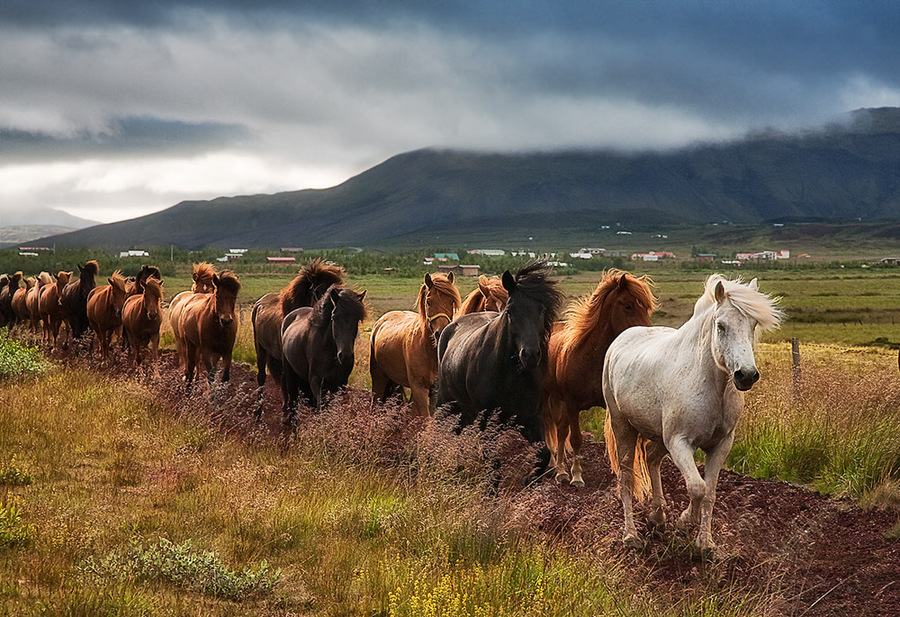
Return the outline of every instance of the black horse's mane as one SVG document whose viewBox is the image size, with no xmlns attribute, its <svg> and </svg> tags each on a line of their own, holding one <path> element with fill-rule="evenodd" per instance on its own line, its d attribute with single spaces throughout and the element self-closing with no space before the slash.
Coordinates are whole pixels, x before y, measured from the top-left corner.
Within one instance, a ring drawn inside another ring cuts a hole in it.
<svg viewBox="0 0 900 617">
<path fill-rule="evenodd" d="M 364 303 L 356 292 L 337 284 L 333 284 L 328 289 L 316 303 L 313 308 L 313 312 L 311 316 L 312 325 L 321 326 L 325 325 L 331 321 L 331 314 L 335 306 L 330 306 L 332 303 L 332 291 L 337 290 L 341 306 L 347 310 L 352 317 L 359 321 L 364 320 L 367 315 L 367 309 Z"/>
<path fill-rule="evenodd" d="M 528 263 L 519 270 L 515 276 L 517 292 L 537 303 L 542 307 L 544 321 L 543 330 L 548 338 L 564 302 L 565 294 L 558 286 L 556 281 L 550 278 L 553 268 L 543 260 L 536 260 Z"/>
</svg>

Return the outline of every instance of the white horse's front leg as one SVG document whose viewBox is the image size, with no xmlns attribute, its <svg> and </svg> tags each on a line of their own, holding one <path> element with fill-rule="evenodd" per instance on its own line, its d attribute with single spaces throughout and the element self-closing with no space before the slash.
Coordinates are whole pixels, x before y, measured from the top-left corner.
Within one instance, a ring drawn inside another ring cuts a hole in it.
<svg viewBox="0 0 900 617">
<path fill-rule="evenodd" d="M 667 446 L 670 455 L 677 468 L 681 471 L 686 483 L 689 500 L 689 504 L 679 517 L 676 524 L 679 529 L 686 530 L 696 524 L 701 509 L 701 505 L 707 493 L 707 485 L 698 470 L 694 460 L 694 448 L 682 437 L 676 437 Z"/>
<path fill-rule="evenodd" d="M 707 452 L 705 469 L 704 473 L 707 492 L 702 504 L 699 533 L 695 541 L 696 546 L 705 553 L 711 553 L 715 550 L 716 546 L 711 537 L 711 524 L 712 512 L 715 504 L 718 475 L 732 447 L 734 436 L 733 431 L 713 449 Z"/>
<path fill-rule="evenodd" d="M 651 527 L 664 527 L 666 519 L 665 506 L 666 508 L 666 501 L 663 493 L 660 472 L 660 468 L 662 461 L 667 453 L 665 446 L 662 442 L 656 441 L 647 443 L 646 453 L 648 469 L 651 483 L 651 512 L 648 518 L 648 522 Z"/>
</svg>

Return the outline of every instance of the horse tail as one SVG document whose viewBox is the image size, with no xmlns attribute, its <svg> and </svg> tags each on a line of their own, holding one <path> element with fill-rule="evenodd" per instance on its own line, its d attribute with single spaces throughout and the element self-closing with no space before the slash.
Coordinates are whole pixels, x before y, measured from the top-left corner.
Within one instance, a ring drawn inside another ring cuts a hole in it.
<svg viewBox="0 0 900 617">
<path fill-rule="evenodd" d="M 633 465 L 633 485 L 632 490 L 633 498 L 637 501 L 642 501 L 650 492 L 650 477 L 645 455 L 646 439 L 639 434 L 636 441 Z M 616 439 L 612 427 L 610 415 L 607 411 L 604 427 L 604 437 L 611 466 L 613 472 L 618 478 L 620 473 Z"/>
</svg>

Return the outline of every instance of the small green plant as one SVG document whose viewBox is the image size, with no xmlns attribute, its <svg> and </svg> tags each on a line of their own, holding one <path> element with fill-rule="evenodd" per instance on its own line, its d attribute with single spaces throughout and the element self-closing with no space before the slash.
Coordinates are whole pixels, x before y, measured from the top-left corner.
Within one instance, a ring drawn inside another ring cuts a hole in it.
<svg viewBox="0 0 900 617">
<path fill-rule="evenodd" d="M 21 514 L 18 505 L 14 502 L 10 502 L 4 505 L 0 505 L 0 548 L 24 546 L 31 542 L 33 529 L 30 525 L 26 524 L 21 521 Z"/>
<path fill-rule="evenodd" d="M 0 333 L 0 379 L 37 375 L 45 371 L 48 365 L 42 356 L 38 348 L 27 346 L 16 340 L 9 337 L 7 330 L 3 329 Z"/>
<path fill-rule="evenodd" d="M 0 468 L 0 485 L 13 486 L 26 486 L 32 484 L 34 478 L 28 471 L 23 469 L 17 464 L 15 455 L 6 466 Z"/>
<path fill-rule="evenodd" d="M 195 550 L 190 539 L 177 545 L 162 537 L 159 541 L 146 547 L 134 540 L 125 551 L 114 551 L 98 563 L 91 558 L 83 566 L 84 573 L 101 583 L 105 580 L 112 579 L 120 582 L 129 579 L 138 582 L 166 582 L 188 590 L 219 598 L 238 601 L 254 593 L 269 593 L 280 579 L 280 570 L 271 571 L 267 562 L 263 561 L 240 572 L 229 570 L 215 552 Z"/>
</svg>

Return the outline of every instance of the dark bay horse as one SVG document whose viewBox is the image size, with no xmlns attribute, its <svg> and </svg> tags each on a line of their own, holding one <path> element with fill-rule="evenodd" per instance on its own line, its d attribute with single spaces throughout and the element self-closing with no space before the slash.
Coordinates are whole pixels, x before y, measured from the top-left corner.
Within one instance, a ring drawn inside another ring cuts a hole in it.
<svg viewBox="0 0 900 617">
<path fill-rule="evenodd" d="M 451 322 L 462 301 L 451 271 L 450 275 L 438 274 L 426 274 L 415 303 L 415 311 L 391 311 L 384 314 L 373 326 L 370 342 L 370 370 L 374 401 L 385 401 L 401 387 L 410 388 L 411 407 L 414 415 L 425 416 L 434 413 L 430 393 L 437 376 L 438 366 L 436 348 L 437 338 L 442 330 Z"/>
<path fill-rule="evenodd" d="M 359 293 L 333 284 L 313 307 L 303 307 L 295 310 L 284 317 L 282 328 L 282 341 L 284 392 L 284 419 L 286 424 L 292 422 L 301 393 L 307 403 L 317 408 L 323 406 L 327 398 L 347 385 L 349 377 L 354 367 L 356 342 L 360 322 L 365 319 L 367 312 L 364 302 L 366 292 Z"/>
<path fill-rule="evenodd" d="M 122 310 L 125 302 L 126 286 L 126 279 L 118 269 L 107 280 L 108 284 L 93 288 L 88 294 L 86 307 L 89 323 L 99 341 L 102 362 L 107 362 L 113 335 L 120 331 L 122 323 Z"/>
<path fill-rule="evenodd" d="M 508 292 L 503 286 L 502 281 L 496 277 L 490 278 L 483 275 L 479 277 L 478 286 L 471 292 L 466 297 L 463 301 L 459 311 L 460 315 L 483 311 L 502 311 L 508 299 Z"/>
<path fill-rule="evenodd" d="M 235 315 L 236 300 L 241 287 L 240 279 L 232 272 L 227 270 L 212 276 L 213 293 L 181 292 L 171 303 L 170 318 L 179 354 L 185 365 L 185 381 L 188 388 L 192 385 L 198 360 L 202 361 L 206 371 L 208 384 L 212 387 L 219 359 L 223 361 L 222 383 L 229 382 L 233 349 L 238 327 Z"/>
<path fill-rule="evenodd" d="M 257 363 L 257 400 L 254 414 L 258 420 L 262 413 L 263 388 L 266 383 L 266 370 L 278 381 L 282 381 L 282 371 L 281 328 L 284 316 L 301 307 L 311 307 L 321 298 L 331 285 L 343 285 L 345 273 L 342 267 L 332 264 L 326 264 L 322 259 L 313 259 L 303 266 L 295 278 L 278 294 L 270 293 L 263 296 L 255 303 L 251 314 Z"/>
<path fill-rule="evenodd" d="M 97 261 L 92 260 L 83 265 L 78 264 L 79 278 L 69 282 L 61 292 L 61 301 L 66 313 L 66 319 L 70 329 L 73 342 L 79 340 L 86 333 L 90 326 L 87 314 L 87 299 L 90 292 L 95 286 L 95 278 L 99 272 L 99 265 Z"/>
<path fill-rule="evenodd" d="M 613 269 L 603 273 L 597 287 L 590 297 L 577 302 L 571 310 L 568 321 L 556 324 L 549 343 L 549 365 L 544 377 L 544 398 L 543 412 L 547 444 L 550 449 L 557 481 L 568 481 L 570 477 L 566 469 L 565 454 L 568 446 L 572 452 L 571 485 L 583 486 L 581 463 L 579 458 L 582 441 L 579 411 L 596 406 L 605 406 L 602 391 L 601 369 L 608 346 L 624 330 L 633 326 L 651 326 L 650 315 L 656 306 L 649 279 Z"/>
<path fill-rule="evenodd" d="M 142 292 L 127 298 L 124 305 L 122 318 L 124 333 L 127 338 L 132 353 L 133 365 L 138 365 L 142 363 L 144 350 L 149 344 L 152 361 L 155 365 L 158 359 L 158 351 L 162 318 L 162 286 L 159 280 L 154 275 L 143 280 L 140 284 Z"/>
<path fill-rule="evenodd" d="M 536 261 L 526 265 L 514 276 L 507 270 L 500 279 L 508 294 L 508 302 L 502 312 L 478 312 L 458 317 L 441 334 L 438 346 L 439 372 L 436 388 L 436 402 L 438 407 L 459 416 L 459 427 L 471 424 L 482 414 L 482 427 L 494 417 L 502 423 L 518 425 L 523 436 L 532 444 L 543 443 L 544 433 L 541 412 L 543 375 L 547 365 L 549 340 L 552 328 L 563 301 L 563 294 L 549 277 L 550 271 L 546 262 Z M 549 461 L 549 450 L 542 447 L 534 474 L 543 474 Z"/>
<path fill-rule="evenodd" d="M 55 283 L 43 289 L 38 301 L 44 332 L 44 340 L 54 349 L 57 345 L 57 341 L 61 326 L 65 323 L 66 313 L 60 299 L 63 290 L 70 280 L 72 272 L 58 271 Z"/>
<path fill-rule="evenodd" d="M 144 284 L 148 278 L 154 278 L 161 283 L 162 281 L 162 276 L 161 272 L 157 266 L 144 264 L 141 268 L 136 276 L 129 279 L 126 285 L 126 297 L 131 297 L 143 293 L 144 288 Z"/>
<path fill-rule="evenodd" d="M 17 271 L 13 275 L 9 276 L 7 282 L 0 290 L 0 326 L 5 325 L 11 328 L 15 325 L 17 321 L 16 314 L 13 308 L 12 303 L 15 292 L 19 290 L 23 274 L 21 271 Z"/>
</svg>

